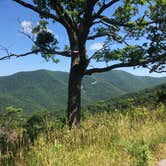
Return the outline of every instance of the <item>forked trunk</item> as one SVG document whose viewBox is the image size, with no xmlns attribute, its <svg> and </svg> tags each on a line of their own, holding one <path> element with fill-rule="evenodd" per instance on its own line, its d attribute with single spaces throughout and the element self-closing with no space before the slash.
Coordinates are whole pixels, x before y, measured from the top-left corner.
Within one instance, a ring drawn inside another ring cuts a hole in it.
<svg viewBox="0 0 166 166">
<path fill-rule="evenodd" d="M 72 68 L 70 72 L 69 80 L 68 91 L 68 106 L 67 110 L 68 116 L 68 121 L 69 129 L 73 128 L 72 127 L 72 125 L 76 125 L 74 126 L 79 127 L 80 119 L 81 100 L 81 85 L 82 77 L 80 73 L 74 68 Z"/>
</svg>

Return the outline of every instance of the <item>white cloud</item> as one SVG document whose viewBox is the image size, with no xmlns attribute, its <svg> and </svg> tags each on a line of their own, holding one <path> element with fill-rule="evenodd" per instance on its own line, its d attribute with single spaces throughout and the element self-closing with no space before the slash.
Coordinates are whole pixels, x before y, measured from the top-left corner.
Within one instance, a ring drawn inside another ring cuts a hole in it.
<svg viewBox="0 0 166 166">
<path fill-rule="evenodd" d="M 27 34 L 32 35 L 32 32 L 32 31 L 34 27 L 32 22 L 31 21 L 27 21 L 25 20 L 21 22 L 21 31 Z M 47 27 L 46 31 L 51 33 L 54 34 L 52 30 Z M 59 39 L 59 36 L 56 34 L 54 35 L 57 40 Z M 37 25 L 39 25 L 39 22 L 37 22 Z M 33 34 L 35 37 L 36 35 L 37 34 Z"/>
<path fill-rule="evenodd" d="M 104 43 L 99 42 L 95 42 L 97 43 L 93 43 L 92 46 L 91 44 L 89 50 L 94 51 L 94 50 L 98 50 L 102 48 Z"/>
<path fill-rule="evenodd" d="M 24 33 L 26 33 L 30 34 L 32 32 L 33 26 L 32 22 L 31 21 L 27 21 L 25 20 L 21 22 L 21 27 Z"/>
<path fill-rule="evenodd" d="M 51 29 L 47 28 L 47 32 L 49 32 L 53 34 L 53 31 Z"/>
</svg>

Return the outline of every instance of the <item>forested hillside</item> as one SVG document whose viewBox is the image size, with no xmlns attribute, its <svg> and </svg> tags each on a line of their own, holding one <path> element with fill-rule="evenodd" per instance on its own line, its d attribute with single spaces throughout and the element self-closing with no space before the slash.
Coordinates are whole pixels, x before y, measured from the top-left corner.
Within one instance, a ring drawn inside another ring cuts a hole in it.
<svg viewBox="0 0 166 166">
<path fill-rule="evenodd" d="M 1 110 L 8 106 L 14 105 L 12 106 L 20 107 L 27 111 L 46 110 L 54 111 L 65 107 L 66 102 L 67 104 L 67 89 L 68 73 L 62 72 L 56 72 L 44 70 L 38 70 L 40 71 L 26 72 L 21 72 L 10 76 L 0 77 L 0 106 Z M 166 82 L 166 77 L 164 78 L 142 77 L 133 75 L 123 71 L 118 71 L 113 71 L 101 74 L 96 74 L 92 76 L 88 76 L 84 78 L 82 86 L 82 97 L 83 105 L 93 103 L 100 100 L 105 100 L 111 98 L 120 96 L 124 94 L 138 91 L 143 89 L 152 87 L 160 84 Z"/>
<path fill-rule="evenodd" d="M 133 108 L 138 107 L 145 107 L 151 110 L 155 109 L 160 103 L 165 105 L 166 103 L 166 83 L 154 87 L 152 88 L 145 89 L 137 92 L 126 94 L 119 97 L 116 97 L 112 99 L 106 100 L 105 101 L 103 100 L 100 101 L 95 104 L 90 105 L 86 107 L 85 108 L 86 111 L 94 113 L 95 112 L 100 112 L 105 111 L 109 112 L 120 111 L 126 111 L 126 109 L 134 110 L 133 109 Z"/>
</svg>

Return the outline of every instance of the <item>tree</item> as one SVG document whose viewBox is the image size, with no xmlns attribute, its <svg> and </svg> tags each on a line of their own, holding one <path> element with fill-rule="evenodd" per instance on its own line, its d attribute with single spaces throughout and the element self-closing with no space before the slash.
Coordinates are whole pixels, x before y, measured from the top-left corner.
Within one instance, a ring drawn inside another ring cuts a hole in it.
<svg viewBox="0 0 166 166">
<path fill-rule="evenodd" d="M 27 35 L 33 42 L 32 51 L 18 55 L 16 54 L 11 54 L 6 50 L 8 54 L 0 59 L 0 60 L 12 57 L 20 57 L 39 53 L 46 59 L 52 58 L 56 62 L 58 61 L 55 55 L 59 55 L 71 58 L 71 64 L 68 88 L 68 105 L 67 109 L 68 113 L 68 119 L 69 127 L 71 128 L 73 123 L 74 124 L 79 127 L 80 117 L 81 93 L 81 84 L 82 78 L 86 75 L 90 75 L 94 73 L 104 72 L 123 67 L 133 67 L 140 66 L 149 68 L 152 73 L 153 71 L 160 72 L 165 72 L 166 56 L 166 48 L 165 44 L 166 34 L 166 4 L 165 0 L 33 0 L 27 2 L 23 0 L 12 0 L 15 2 L 39 14 L 42 19 L 32 32 L 34 34 L 33 39 L 31 36 Z M 65 29 L 67 33 L 70 45 L 60 52 L 57 47 L 58 42 L 54 35 L 47 30 L 47 21 L 48 19 L 61 24 Z M 100 38 L 104 39 L 103 47 L 92 55 L 91 56 L 87 55 L 86 45 L 87 41 L 97 39 Z M 107 66 L 102 68 L 90 68 L 92 60 L 99 62 L 106 62 Z M 112 43 L 116 43 L 122 45 L 121 47 L 114 49 L 110 47 Z M 145 42 L 140 45 L 136 44 L 139 39 Z M 133 44 L 127 44 L 128 41 Z"/>
</svg>

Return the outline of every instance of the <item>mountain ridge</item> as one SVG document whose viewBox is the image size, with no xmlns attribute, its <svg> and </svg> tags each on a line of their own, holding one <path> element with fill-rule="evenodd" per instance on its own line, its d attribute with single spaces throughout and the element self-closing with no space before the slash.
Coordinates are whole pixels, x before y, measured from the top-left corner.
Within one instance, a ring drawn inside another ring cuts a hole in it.
<svg viewBox="0 0 166 166">
<path fill-rule="evenodd" d="M 8 106 L 12 105 L 18 107 L 20 107 L 27 111 L 42 110 L 53 110 L 58 109 L 65 108 L 67 101 L 67 95 L 68 79 L 69 73 L 60 71 L 40 70 L 36 70 L 38 71 L 22 72 L 16 73 L 12 75 L 8 76 L 0 76 L 0 108 L 1 110 Z M 82 83 L 82 101 L 83 105 L 85 104 L 94 103 L 97 101 L 120 96 L 124 94 L 134 92 L 155 86 L 166 82 L 166 77 L 162 77 L 160 78 L 156 77 L 142 76 L 136 76 L 127 72 L 119 70 L 115 70 L 100 74 L 95 74 L 91 76 L 85 76 Z"/>
</svg>

